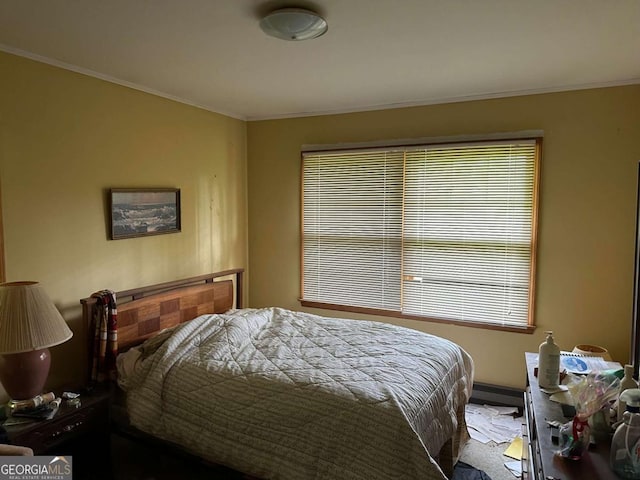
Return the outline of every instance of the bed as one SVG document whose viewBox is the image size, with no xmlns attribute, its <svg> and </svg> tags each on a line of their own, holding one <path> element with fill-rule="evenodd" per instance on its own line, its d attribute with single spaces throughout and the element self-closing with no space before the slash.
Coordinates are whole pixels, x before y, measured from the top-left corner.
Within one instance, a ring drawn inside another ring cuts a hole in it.
<svg viewBox="0 0 640 480">
<path fill-rule="evenodd" d="M 255 477 L 266 479 L 444 479 L 452 474 L 452 467 L 467 436 L 463 410 L 472 390 L 473 360 L 456 344 L 435 336 L 381 322 L 329 318 L 278 308 L 242 309 L 242 270 L 238 269 L 118 293 L 118 337 L 122 352 L 118 357 L 118 381 L 126 398 L 125 414 L 112 415 L 123 426 L 175 446 L 209 462 L 222 465 Z M 93 302 L 91 297 L 82 300 L 84 316 L 88 322 Z"/>
</svg>

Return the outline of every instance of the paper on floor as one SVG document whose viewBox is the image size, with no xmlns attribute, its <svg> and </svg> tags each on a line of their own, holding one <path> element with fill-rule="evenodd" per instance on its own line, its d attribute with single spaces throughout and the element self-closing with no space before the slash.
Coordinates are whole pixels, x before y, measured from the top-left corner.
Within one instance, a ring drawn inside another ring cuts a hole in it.
<svg viewBox="0 0 640 480">
<path fill-rule="evenodd" d="M 519 461 L 522 457 L 522 449 L 523 445 L 522 438 L 518 436 L 513 441 L 509 446 L 503 453 L 503 455 L 510 457 Z"/>
<path fill-rule="evenodd" d="M 505 466 L 516 478 L 520 478 L 522 474 L 521 463 L 520 461 L 508 461 L 510 462 L 505 462 Z"/>
<path fill-rule="evenodd" d="M 498 443 L 510 442 L 521 433 L 522 423 L 521 419 L 514 418 L 513 414 L 517 412 L 517 407 L 495 407 L 495 406 L 468 404 L 466 408 L 466 420 L 471 438 L 482 443 L 487 443 L 491 441 Z"/>
</svg>

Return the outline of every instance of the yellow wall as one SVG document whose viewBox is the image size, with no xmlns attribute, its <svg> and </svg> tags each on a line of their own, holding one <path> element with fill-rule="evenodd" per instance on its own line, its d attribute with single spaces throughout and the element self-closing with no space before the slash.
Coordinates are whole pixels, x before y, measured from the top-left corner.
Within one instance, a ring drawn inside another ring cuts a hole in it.
<svg viewBox="0 0 640 480">
<path fill-rule="evenodd" d="M 100 289 L 122 290 L 247 265 L 246 123 L 220 115 L 16 56 L 0 53 L 0 180 L 4 226 L 7 281 L 28 280 L 40 281 L 75 333 L 72 340 L 51 350 L 53 361 L 49 385 L 81 378 L 83 373 L 85 333 L 81 325 L 79 300 Z M 113 187 L 176 187 L 181 189 L 183 230 L 179 233 L 114 241 L 108 240 L 105 190 Z"/>
<path fill-rule="evenodd" d="M 544 336 L 543 330 L 553 330 L 560 348 L 571 350 L 578 343 L 598 344 L 608 348 L 616 360 L 627 362 L 630 347 L 637 171 L 640 158 L 640 86 L 630 86 L 338 115 L 254 122 L 248 123 L 248 153 L 250 304 L 255 307 L 273 305 L 299 309 L 300 235 L 300 147 L 304 144 L 328 144 L 439 136 L 484 134 L 530 130 L 544 130 L 544 137 L 539 226 L 536 316 L 538 328 L 533 335 L 483 330 L 460 326 L 377 318 L 433 333 L 452 340 L 463 346 L 476 360 L 476 381 L 522 388 L 525 383 L 524 351 L 536 351 Z M 346 316 L 334 311 L 314 311 L 331 316 Z"/>
<path fill-rule="evenodd" d="M 534 335 L 487 331 L 458 326 L 378 318 L 433 333 L 458 342 L 475 357 L 477 381 L 519 387 L 524 387 L 524 351 L 536 350 L 545 329 L 554 329 L 559 346 L 570 350 L 577 342 L 604 345 L 623 363 L 629 355 L 637 166 L 640 156 L 640 86 L 601 89 L 350 114 L 255 122 L 244 122 L 8 54 L 0 53 L 0 183 L 5 239 L 7 280 L 40 280 L 75 333 L 71 342 L 52 348 L 53 364 L 50 385 L 81 378 L 84 368 L 84 337 L 78 300 L 101 288 L 120 290 L 230 268 L 250 266 L 249 306 L 277 305 L 299 310 L 300 145 L 503 132 L 544 129 L 544 144 L 540 211 L 536 315 L 539 328 Z M 182 195 L 182 233 L 114 241 L 107 239 L 105 190 L 111 187 L 152 187 L 180 187 Z M 319 311 L 337 317 L 339 312 Z"/>
</svg>

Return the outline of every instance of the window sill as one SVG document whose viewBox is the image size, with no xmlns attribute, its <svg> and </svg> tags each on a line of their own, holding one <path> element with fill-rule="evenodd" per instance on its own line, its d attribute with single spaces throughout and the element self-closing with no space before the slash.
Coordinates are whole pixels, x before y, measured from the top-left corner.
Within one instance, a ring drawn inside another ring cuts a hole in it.
<svg viewBox="0 0 640 480">
<path fill-rule="evenodd" d="M 454 325 L 489 330 L 494 330 L 528 334 L 532 334 L 536 327 L 532 325 L 522 326 L 506 325 L 502 325 L 490 323 L 480 323 L 446 319 L 442 319 L 413 315 L 403 314 L 397 311 L 348 306 L 310 301 L 299 299 L 301 305 L 305 307 L 348 312 L 353 313 L 382 316 L 428 322 Z"/>
</svg>

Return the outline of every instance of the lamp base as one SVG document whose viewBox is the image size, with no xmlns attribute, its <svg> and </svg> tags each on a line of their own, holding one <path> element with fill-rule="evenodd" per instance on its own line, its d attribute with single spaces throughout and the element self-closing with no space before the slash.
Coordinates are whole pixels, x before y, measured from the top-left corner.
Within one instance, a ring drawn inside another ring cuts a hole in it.
<svg viewBox="0 0 640 480">
<path fill-rule="evenodd" d="M 14 400 L 19 400 L 30 399 L 42 393 L 48 376 L 51 360 L 49 348 L 38 350 L 12 354 L 6 354 L 0 355 L 0 381 L 9 396 Z"/>
</svg>

